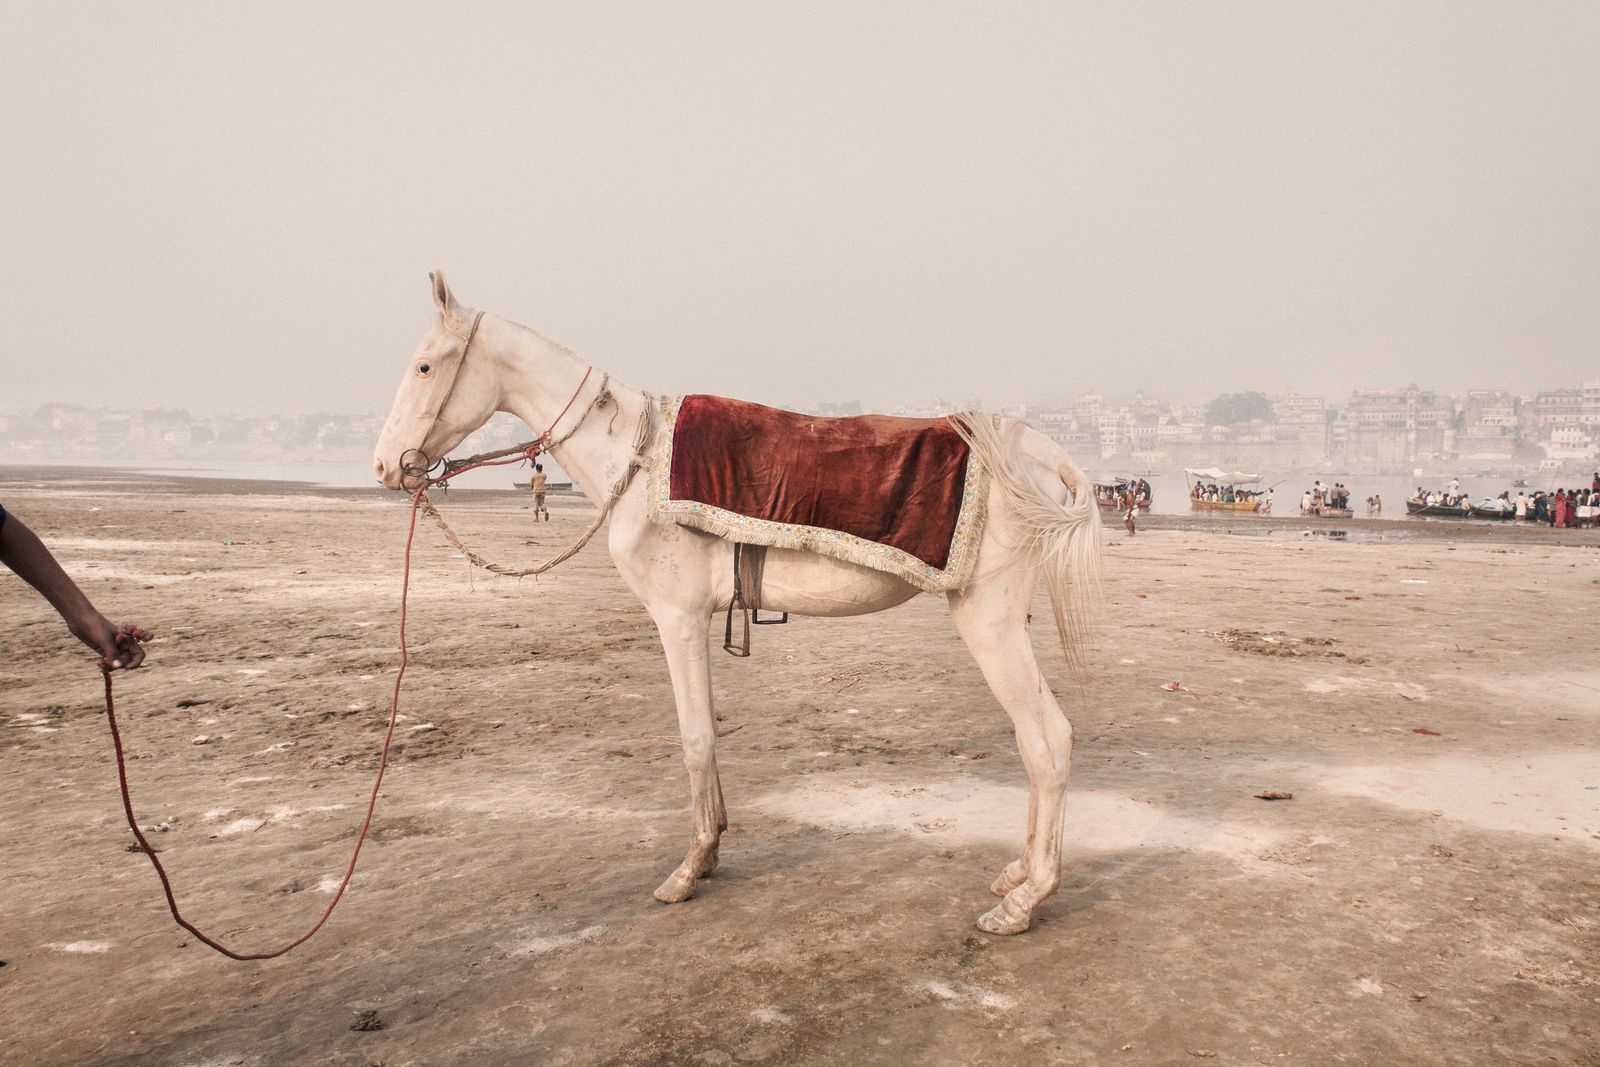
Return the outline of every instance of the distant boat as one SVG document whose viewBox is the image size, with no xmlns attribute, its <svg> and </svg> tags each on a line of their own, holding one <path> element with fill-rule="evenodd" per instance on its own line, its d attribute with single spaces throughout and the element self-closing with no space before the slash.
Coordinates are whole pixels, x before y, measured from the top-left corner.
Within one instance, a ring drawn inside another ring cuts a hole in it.
<svg viewBox="0 0 1600 1067">
<path fill-rule="evenodd" d="M 1191 497 L 1191 511 L 1200 511 L 1258 512 L 1262 504 L 1262 500 L 1241 501 L 1237 500 L 1229 502 L 1204 500 Z"/>
<path fill-rule="evenodd" d="M 547 482 L 546 487 L 546 493 L 567 492 L 573 491 L 573 482 Z M 531 488 L 531 481 L 524 481 L 522 482 L 513 482 L 514 488 L 522 490 L 527 490 Z"/>
<path fill-rule="evenodd" d="M 1131 492 L 1138 479 L 1132 478 L 1114 478 L 1110 482 L 1096 482 L 1093 487 L 1099 507 L 1106 510 L 1121 511 L 1124 507 L 1124 498 L 1127 493 Z M 1144 513 L 1149 513 L 1152 498 L 1146 494 L 1138 499 L 1137 510 Z"/>
<path fill-rule="evenodd" d="M 1258 485 L 1263 475 L 1238 472 L 1230 472 L 1215 468 L 1202 469 L 1185 469 L 1186 481 L 1189 485 L 1191 511 L 1259 512 L 1264 501 L 1264 494 L 1252 490 L 1252 499 L 1228 501 L 1202 499 L 1193 495 L 1196 481 L 1207 482 L 1217 485 L 1238 487 Z"/>
<path fill-rule="evenodd" d="M 1464 508 L 1459 505 L 1430 505 L 1413 499 L 1409 499 L 1405 501 L 1408 515 L 1414 516 L 1444 518 L 1465 519 L 1472 518 L 1473 514 L 1471 508 Z"/>
</svg>

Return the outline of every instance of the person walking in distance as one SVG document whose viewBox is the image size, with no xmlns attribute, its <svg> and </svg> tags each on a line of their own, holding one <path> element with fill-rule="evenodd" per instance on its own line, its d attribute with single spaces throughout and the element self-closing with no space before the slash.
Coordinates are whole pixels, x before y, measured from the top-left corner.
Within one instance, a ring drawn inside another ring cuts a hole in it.
<svg viewBox="0 0 1600 1067">
<path fill-rule="evenodd" d="M 550 516 L 546 504 L 546 491 L 547 477 L 541 464 L 536 463 L 533 472 L 530 485 L 533 496 L 533 507 L 536 521 L 549 521 Z"/>
</svg>

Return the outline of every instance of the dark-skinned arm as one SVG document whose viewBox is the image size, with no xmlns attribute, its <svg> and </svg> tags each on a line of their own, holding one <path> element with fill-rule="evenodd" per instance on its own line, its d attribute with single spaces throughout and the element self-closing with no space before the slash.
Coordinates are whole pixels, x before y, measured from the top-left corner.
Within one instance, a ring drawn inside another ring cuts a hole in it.
<svg viewBox="0 0 1600 1067">
<path fill-rule="evenodd" d="M 0 522 L 0 561 L 35 588 L 63 618 L 72 634 L 101 657 L 101 665 L 107 669 L 131 669 L 139 667 L 144 659 L 144 650 L 132 636 L 125 634 L 119 638 L 118 629 L 95 608 L 35 534 L 12 513 L 6 512 Z"/>
</svg>

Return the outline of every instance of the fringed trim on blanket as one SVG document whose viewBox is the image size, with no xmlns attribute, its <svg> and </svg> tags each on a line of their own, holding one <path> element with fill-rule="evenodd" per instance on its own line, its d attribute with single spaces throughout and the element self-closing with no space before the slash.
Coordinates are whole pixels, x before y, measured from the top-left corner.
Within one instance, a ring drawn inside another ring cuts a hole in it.
<svg viewBox="0 0 1600 1067">
<path fill-rule="evenodd" d="M 990 473 L 975 452 L 969 452 L 960 507 L 945 568 L 941 570 L 899 549 L 839 531 L 797 524 L 788 524 L 753 518 L 693 500 L 671 499 L 671 478 L 674 431 L 682 396 L 661 396 L 660 403 L 662 418 L 649 470 L 649 515 L 653 522 L 686 526 L 732 541 L 817 553 L 899 577 L 924 591 L 939 594 L 961 590 L 972 578 L 986 515 Z"/>
</svg>

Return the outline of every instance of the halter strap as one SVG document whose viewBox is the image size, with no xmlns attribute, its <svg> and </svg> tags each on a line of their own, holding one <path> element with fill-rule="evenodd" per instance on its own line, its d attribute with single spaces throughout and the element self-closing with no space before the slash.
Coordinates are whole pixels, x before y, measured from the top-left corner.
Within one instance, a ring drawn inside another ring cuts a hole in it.
<svg viewBox="0 0 1600 1067">
<path fill-rule="evenodd" d="M 424 412 L 426 423 L 431 430 L 453 392 L 457 378 L 479 328 L 484 312 L 479 310 L 475 316 L 469 331 L 465 337 L 459 356 L 452 353 L 440 361 L 439 369 L 445 380 L 445 389 L 436 391 L 437 402 L 430 402 Z"/>
</svg>

